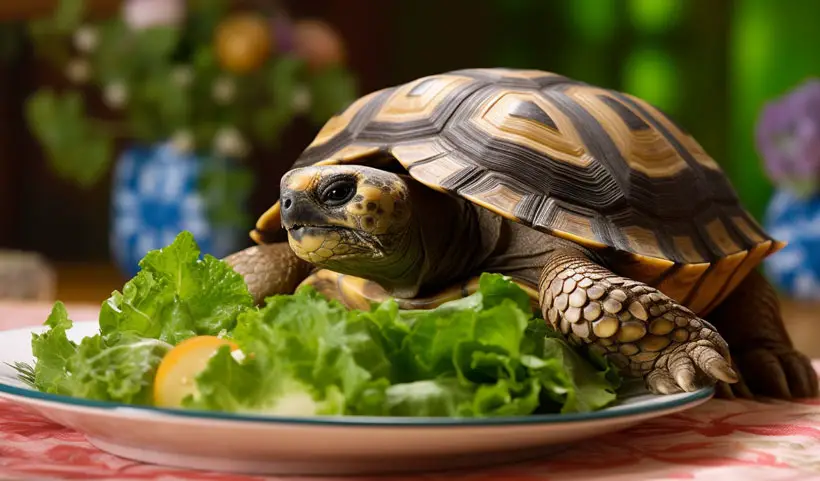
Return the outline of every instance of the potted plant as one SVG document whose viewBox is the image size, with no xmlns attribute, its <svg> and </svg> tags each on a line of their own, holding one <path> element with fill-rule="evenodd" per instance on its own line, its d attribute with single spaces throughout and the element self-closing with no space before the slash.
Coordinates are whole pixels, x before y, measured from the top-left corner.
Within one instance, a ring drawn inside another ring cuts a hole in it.
<svg viewBox="0 0 820 481">
<path fill-rule="evenodd" d="M 757 127 L 757 147 L 763 159 L 766 172 L 775 185 L 775 190 L 766 210 L 764 223 L 772 236 L 789 244 L 783 249 L 765 260 L 764 266 L 768 275 L 780 289 L 794 298 L 820 300 L 820 79 L 809 79 L 783 96 L 768 103 L 761 112 Z"/>
<path fill-rule="evenodd" d="M 119 14 L 103 20 L 89 21 L 83 0 L 60 0 L 52 16 L 29 24 L 36 53 L 64 71 L 70 85 L 63 89 L 41 88 L 26 103 L 26 118 L 55 173 L 82 186 L 94 185 L 113 170 L 111 244 L 113 258 L 126 273 L 132 276 L 145 252 L 168 244 L 181 229 L 193 232 L 205 252 L 222 257 L 243 244 L 248 226 L 245 204 L 254 183 L 244 160 L 255 146 L 276 147 L 281 130 L 297 116 L 306 116 L 319 125 L 355 98 L 354 80 L 344 66 L 344 49 L 337 33 L 323 22 L 312 20 L 291 21 L 283 10 L 231 10 L 226 0 L 125 0 Z M 92 116 L 86 103 L 88 90 L 98 92 L 111 115 Z M 117 155 L 115 146 L 124 146 Z"/>
</svg>

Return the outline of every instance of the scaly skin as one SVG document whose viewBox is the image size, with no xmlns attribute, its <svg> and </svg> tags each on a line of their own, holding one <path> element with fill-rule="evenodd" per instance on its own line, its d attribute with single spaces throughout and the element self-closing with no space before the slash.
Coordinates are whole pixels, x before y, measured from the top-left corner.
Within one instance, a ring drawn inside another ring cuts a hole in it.
<svg viewBox="0 0 820 481">
<path fill-rule="evenodd" d="M 312 268 L 310 264 L 296 256 L 287 243 L 270 244 L 254 246 L 230 255 L 223 260 L 237 272 L 242 275 L 253 297 L 256 304 L 261 304 L 266 297 L 279 294 L 289 294 L 293 293 L 298 284 L 307 277 Z"/>
<path fill-rule="evenodd" d="M 741 381 L 731 387 L 723 384 L 718 385 L 718 395 L 727 398 L 737 397 L 750 398 L 755 394 L 785 399 L 814 397 L 818 395 L 818 378 L 808 357 L 795 350 L 783 323 L 777 294 L 769 282 L 758 271 L 752 271 L 738 286 L 709 316 L 724 335 L 729 344 L 732 357 L 740 371 Z"/>
<path fill-rule="evenodd" d="M 298 257 L 317 266 L 354 275 L 366 275 L 400 296 L 411 297 L 417 294 L 426 266 L 421 257 L 417 225 L 413 220 L 409 189 L 399 176 L 374 169 L 358 166 L 335 166 L 331 168 L 323 167 L 310 167 L 292 170 L 281 179 L 282 200 L 281 223 L 287 230 L 290 247 Z M 342 200 L 330 198 L 330 192 L 346 195 Z"/>
<path fill-rule="evenodd" d="M 281 224 L 288 230 L 289 243 L 250 248 L 227 259 L 244 276 L 257 302 L 272 294 L 292 292 L 309 274 L 310 265 L 373 281 L 384 289 L 367 291 L 354 283 L 340 287 L 342 296 L 355 305 L 357 298 L 386 294 L 420 306 L 461 294 L 449 289 L 481 271 L 520 274 L 528 282 L 537 283 L 540 274 L 539 300 L 545 318 L 577 344 L 590 344 L 606 355 L 628 375 L 645 377 L 651 390 L 661 393 L 689 391 L 721 381 L 733 383 L 737 378 L 730 366 L 727 345 L 713 327 L 655 289 L 609 272 L 579 246 L 544 235 L 529 237 L 527 233 L 501 224 L 463 199 L 442 194 L 391 172 L 355 165 L 297 168 L 282 178 Z M 323 289 L 334 289 L 328 282 L 318 282 Z"/>
<path fill-rule="evenodd" d="M 587 258 L 580 250 L 562 248 L 556 250 L 544 268 L 539 287 L 543 315 L 553 327 L 561 332 L 577 345 L 588 345 L 608 358 L 627 375 L 645 377 L 647 385 L 653 392 L 666 394 L 694 390 L 718 381 L 732 383 L 737 381 L 737 376 L 730 364 L 728 346 L 713 326 L 656 289 L 639 282 L 619 276 Z"/>
</svg>

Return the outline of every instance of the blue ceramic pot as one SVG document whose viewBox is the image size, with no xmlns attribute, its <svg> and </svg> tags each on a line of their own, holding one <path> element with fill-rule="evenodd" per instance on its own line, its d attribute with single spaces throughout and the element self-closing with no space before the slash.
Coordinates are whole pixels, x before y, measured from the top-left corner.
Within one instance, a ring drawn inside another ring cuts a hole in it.
<svg viewBox="0 0 820 481">
<path fill-rule="evenodd" d="M 774 238 L 788 242 L 785 248 L 765 260 L 764 269 L 770 280 L 782 291 L 789 296 L 797 299 L 814 300 L 820 299 L 820 192 L 807 197 L 799 197 L 786 190 L 777 190 L 768 206 L 764 222 L 766 229 Z"/>
<path fill-rule="evenodd" d="M 240 222 L 215 221 L 209 206 L 213 205 L 213 192 L 202 189 L 203 177 L 208 172 L 213 173 L 213 161 L 206 162 L 198 155 L 181 153 L 166 143 L 150 146 L 135 146 L 124 151 L 116 162 L 113 179 L 110 242 L 113 258 L 125 275 L 134 276 L 139 269 L 138 264 L 147 252 L 169 245 L 180 231 L 187 230 L 193 234 L 203 253 L 223 257 L 241 248 L 246 244 L 248 227 Z M 224 212 L 226 203 L 240 213 L 244 212 L 249 193 L 247 189 L 233 190 L 217 200 Z M 230 161 L 221 161 L 217 175 L 225 178 L 242 167 Z"/>
</svg>

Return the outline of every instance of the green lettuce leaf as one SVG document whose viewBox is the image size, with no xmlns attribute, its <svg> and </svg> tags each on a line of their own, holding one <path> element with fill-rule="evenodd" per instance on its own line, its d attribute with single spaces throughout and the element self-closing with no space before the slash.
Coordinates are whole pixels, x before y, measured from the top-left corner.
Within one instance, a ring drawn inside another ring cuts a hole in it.
<svg viewBox="0 0 820 481">
<path fill-rule="evenodd" d="M 32 349 L 37 361 L 34 367 L 34 385 L 39 391 L 98 400 L 109 400 L 137 404 L 150 404 L 154 373 L 162 358 L 172 346 L 156 339 L 149 339 L 128 335 L 118 336 L 107 342 L 99 335 L 84 338 L 79 345 L 68 339 L 67 332 L 73 325 L 63 304 L 58 301 L 45 324 L 50 328 L 42 334 L 34 334 L 32 338 Z"/>
<path fill-rule="evenodd" d="M 69 318 L 65 305 L 58 301 L 54 306 L 45 324 L 49 328 L 41 334 L 32 334 L 32 351 L 37 361 L 34 367 L 34 384 L 41 391 L 55 394 L 72 395 L 73 388 L 67 372 L 67 367 L 71 359 L 77 354 L 77 344 L 67 338 L 67 331 L 74 325 Z"/>
<path fill-rule="evenodd" d="M 615 399 L 614 389 L 606 370 L 587 361 L 547 327 L 542 319 L 534 318 L 528 295 L 510 280 L 500 275 L 484 274 L 477 293 L 426 311 L 400 311 L 393 299 L 377 305 L 370 311 L 348 311 L 336 301 L 328 301 L 310 287 L 301 288 L 295 295 L 270 297 L 265 308 L 241 314 L 232 336 L 245 357 L 234 358 L 225 347 L 197 378 L 198 394 L 185 400 L 187 407 L 229 411 L 303 415 L 338 414 L 414 416 L 487 416 L 524 415 L 539 411 L 579 412 L 599 409 Z"/>
<path fill-rule="evenodd" d="M 458 417 L 514 416 L 543 412 L 581 412 L 599 409 L 614 401 L 620 380 L 606 360 L 574 350 L 533 311 L 529 295 L 507 277 L 483 273 L 476 293 L 429 310 L 401 311 L 395 300 L 386 300 L 368 311 L 349 310 L 306 285 L 293 294 L 269 297 L 264 308 L 256 308 L 242 278 L 223 262 L 207 255 L 203 257 L 191 233 L 181 233 L 170 246 L 146 254 L 139 273 L 101 306 L 99 333 L 75 344 L 66 333 L 73 326 L 63 303 L 56 303 L 46 323 L 47 331 L 32 337 L 32 348 L 37 361 L 28 378 L 42 391 L 92 399 L 151 405 L 154 379 L 160 361 L 173 346 L 195 335 L 218 335 L 232 339 L 240 348 L 234 352 L 227 345 L 216 352 L 196 378 L 197 391 L 182 401 L 186 408 L 291 415 L 453 416 Z"/>
<path fill-rule="evenodd" d="M 439 378 L 441 379 L 425 380 L 390 385 L 376 385 L 366 391 L 360 398 L 357 406 L 353 407 L 352 412 L 374 416 L 400 416 L 433 417 L 449 416 L 456 417 L 465 417 L 470 415 L 471 401 L 475 398 L 476 390 L 473 386 L 463 384 L 457 378 Z"/>
<path fill-rule="evenodd" d="M 532 375 L 540 380 L 544 396 L 550 400 L 552 404 L 542 399 L 541 411 L 548 411 L 560 406 L 560 413 L 595 411 L 609 404 L 616 399 L 616 392 L 622 381 L 611 365 L 600 356 L 596 356 L 593 363 L 583 357 L 556 333 L 545 326 L 542 320 L 530 323 L 524 349 L 525 356 L 524 361 Z"/>
<path fill-rule="evenodd" d="M 72 396 L 101 400 L 117 401 L 132 404 L 150 405 L 152 401 L 153 380 L 158 366 L 163 357 L 173 346 L 157 339 L 143 338 L 131 335 L 124 335 L 117 338 L 116 342 L 105 341 L 103 337 L 98 335 L 84 338 L 78 348 L 76 355 L 72 358 L 68 368 L 71 376 Z"/>
<path fill-rule="evenodd" d="M 310 287 L 303 287 L 291 296 L 275 296 L 268 299 L 264 309 L 246 312 L 240 315 L 232 337 L 246 357 L 239 362 L 225 350 L 212 358 L 205 370 L 197 377 L 198 395 L 187 398 L 183 403 L 188 407 L 206 409 L 285 414 L 343 414 L 368 385 L 386 377 L 392 369 L 378 337 L 378 328 L 356 312 L 346 310 L 341 304 L 327 300 Z"/>
<path fill-rule="evenodd" d="M 143 337 L 158 339 L 174 345 L 196 335 L 215 335 L 233 328 L 239 313 L 253 307 L 253 300 L 242 278 L 225 263 L 209 255 L 200 260 L 200 250 L 191 234 L 183 231 L 169 247 L 149 252 L 140 263 L 141 270 L 133 279 L 126 283 L 121 294 L 116 292 L 103 304 L 100 315 L 100 329 L 103 336 L 126 332 Z"/>
<path fill-rule="evenodd" d="M 527 313 L 527 317 L 531 317 L 532 308 L 530 299 L 526 292 L 522 289 L 509 278 L 498 274 L 485 273 L 479 277 L 479 290 L 472 295 L 444 304 L 434 310 L 440 312 L 451 310 L 463 310 L 467 309 L 478 311 L 489 309 L 505 302 L 512 301 L 522 312 Z"/>
<path fill-rule="evenodd" d="M 223 262 L 207 255 L 200 259 L 200 251 L 191 233 L 183 232 L 166 248 L 149 252 L 141 262 L 141 271 L 123 287 L 122 293 L 116 291 L 102 306 L 99 319 L 100 333 L 84 339 L 79 345 L 69 340 L 65 333 L 73 326 L 64 305 L 56 303 L 46 323 L 48 330 L 32 337 L 32 351 L 37 360 L 34 368 L 34 384 L 41 391 L 93 399 L 150 405 L 155 371 L 165 353 L 181 341 L 196 335 L 216 335 L 234 328 L 239 313 L 253 308 L 253 301 L 242 278 Z"/>
</svg>

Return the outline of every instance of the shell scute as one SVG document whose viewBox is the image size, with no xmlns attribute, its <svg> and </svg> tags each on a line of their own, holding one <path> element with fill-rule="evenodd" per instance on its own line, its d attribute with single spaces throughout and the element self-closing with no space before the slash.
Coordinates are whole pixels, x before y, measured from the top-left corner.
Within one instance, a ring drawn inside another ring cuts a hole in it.
<svg viewBox="0 0 820 481">
<path fill-rule="evenodd" d="M 590 85 L 553 73 L 534 70 L 496 69 L 466 69 L 430 76 L 368 94 L 331 119 L 297 161 L 296 167 L 320 163 L 358 162 L 371 165 L 396 160 L 416 179 L 434 189 L 458 195 L 507 218 L 586 246 L 613 252 L 623 276 L 661 286 L 677 300 L 688 298 L 699 307 L 711 306 L 765 257 L 784 246 L 770 237 L 739 202 L 737 194 L 715 160 L 711 158 L 694 138 L 661 110 L 634 96 Z"/>
</svg>

